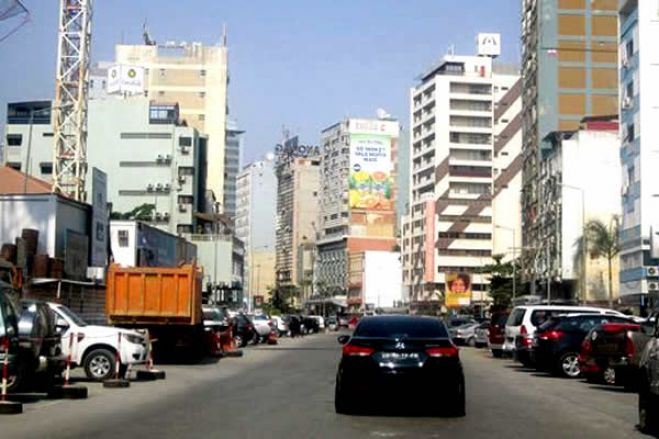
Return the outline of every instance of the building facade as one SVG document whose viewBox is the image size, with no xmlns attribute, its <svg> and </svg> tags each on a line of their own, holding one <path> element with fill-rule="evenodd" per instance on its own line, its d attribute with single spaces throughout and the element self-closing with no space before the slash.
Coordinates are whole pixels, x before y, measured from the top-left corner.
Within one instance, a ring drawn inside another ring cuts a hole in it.
<svg viewBox="0 0 659 439">
<path fill-rule="evenodd" d="M 108 199 L 115 214 L 125 214 L 140 206 L 147 204 L 153 206 L 150 223 L 173 234 L 196 232 L 196 213 L 203 212 L 206 138 L 193 128 L 181 125 L 177 104 L 157 104 L 144 97 L 137 96 L 123 99 L 102 99 L 90 101 L 88 123 L 88 166 L 102 169 L 108 176 Z M 87 179 L 88 186 L 91 190 L 91 179 Z"/>
<path fill-rule="evenodd" d="M 162 45 L 116 45 L 115 50 L 115 64 L 144 67 L 144 85 L 146 96 L 153 101 L 160 103 L 178 103 L 182 120 L 189 126 L 208 136 L 208 166 L 205 187 L 213 192 L 216 201 L 222 203 L 224 199 L 227 114 L 227 88 L 228 82 L 227 49 L 225 45 L 213 46 L 205 46 L 200 43 L 166 43 Z"/>
<path fill-rule="evenodd" d="M 245 288 L 246 294 L 253 297 L 260 296 L 266 301 L 269 289 L 275 286 L 276 228 L 277 210 L 276 206 L 277 194 L 277 182 L 275 174 L 274 155 L 269 155 L 262 160 L 249 164 L 237 176 L 237 207 L 235 219 L 235 226 L 236 236 L 243 241 L 245 248 Z"/>
<path fill-rule="evenodd" d="M 549 134 L 545 140 L 547 147 L 543 152 L 539 163 L 538 186 L 545 201 L 539 207 L 537 220 L 546 244 L 533 253 L 533 266 L 540 279 L 539 285 L 543 294 L 553 298 L 606 303 L 609 298 L 607 259 L 593 257 L 579 245 L 586 224 L 591 220 L 598 220 L 611 229 L 620 219 L 621 168 L 619 154 L 618 117 L 609 118 L 589 118 L 584 120 L 580 129 L 576 131 L 559 131 Z M 612 273 L 613 285 L 611 297 L 618 298 L 618 256 L 612 260 Z"/>
<path fill-rule="evenodd" d="M 659 295 L 659 199 L 656 195 L 656 189 L 659 185 L 659 158 L 655 152 L 659 136 L 659 126 L 657 122 L 659 114 L 659 85 L 656 81 L 659 70 L 659 55 L 655 47 L 659 37 L 659 11 L 655 2 L 629 0 L 622 2 L 620 13 L 620 71 L 621 113 L 620 130 L 623 189 L 622 194 L 622 207 L 623 213 L 621 230 L 620 293 L 622 302 L 631 305 L 645 307 L 649 297 L 652 301 L 651 306 L 657 306 Z"/>
<path fill-rule="evenodd" d="M 309 255 L 304 246 L 315 241 L 318 228 L 320 177 L 321 160 L 318 147 L 301 145 L 296 136 L 277 146 L 275 168 L 277 180 L 276 266 L 276 285 L 278 289 L 293 288 L 301 293 L 304 285 L 312 281 L 314 268 L 311 263 L 311 272 L 299 273 L 300 260 Z M 309 266 L 309 262 L 303 262 L 302 266 Z"/>
<path fill-rule="evenodd" d="M 232 119 L 227 120 L 225 162 L 224 168 L 225 176 L 224 187 L 223 212 L 231 217 L 236 216 L 236 180 L 239 173 L 241 164 L 240 162 L 243 140 L 244 131 L 239 129 L 236 121 Z"/>
<path fill-rule="evenodd" d="M 40 179 L 52 182 L 54 141 L 53 136 L 53 127 L 51 115 L 51 101 L 33 101 L 29 102 L 8 103 L 5 130 L 5 144 L 3 156 L 3 164 Z"/>
<path fill-rule="evenodd" d="M 348 118 L 323 130 L 321 137 L 322 165 L 320 188 L 319 237 L 314 281 L 317 293 L 326 296 L 347 296 L 350 287 L 349 262 L 352 254 L 368 251 L 393 251 L 397 244 L 395 234 L 396 224 L 395 181 L 397 152 L 400 126 L 395 119 L 366 119 Z M 352 304 L 360 308 L 363 304 L 360 296 L 353 299 L 361 301 Z"/>
<path fill-rule="evenodd" d="M 547 1 L 523 0 L 522 7 L 523 146 L 524 153 L 522 206 L 524 214 L 522 219 L 523 231 L 522 245 L 526 248 L 531 249 L 545 245 L 542 228 L 537 221 L 539 208 L 544 202 L 539 185 L 539 164 L 543 150 L 550 147 L 543 142 L 551 132 L 578 129 L 581 119 L 587 116 L 606 116 L 618 114 L 618 80 L 617 15 L 619 2 L 615 0 L 600 0 L 596 1 L 574 0 Z M 535 291 L 536 279 L 535 272 L 532 268 L 533 250 L 525 250 L 525 279 L 531 283 L 531 290 Z"/>
<path fill-rule="evenodd" d="M 488 283 L 486 276 L 478 274 L 480 267 L 489 263 L 495 251 L 507 260 L 514 258 L 515 237 L 518 233 L 520 173 L 521 125 L 520 79 L 515 67 L 495 64 L 491 55 L 467 56 L 448 55 L 421 76 L 421 82 L 411 90 L 410 100 L 411 126 L 411 161 L 410 210 L 403 222 L 403 282 L 409 291 L 410 301 L 418 303 L 439 301 L 446 292 L 446 275 L 454 273 L 471 274 L 472 301 L 481 302 L 488 300 L 486 292 Z"/>
</svg>

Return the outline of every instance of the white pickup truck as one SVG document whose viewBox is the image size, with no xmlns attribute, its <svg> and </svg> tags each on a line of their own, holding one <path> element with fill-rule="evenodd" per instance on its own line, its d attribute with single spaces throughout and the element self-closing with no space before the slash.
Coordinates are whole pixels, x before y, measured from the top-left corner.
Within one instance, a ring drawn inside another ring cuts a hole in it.
<svg viewBox="0 0 659 439">
<path fill-rule="evenodd" d="M 147 356 L 147 341 L 144 335 L 136 331 L 108 326 L 88 325 L 82 318 L 65 306 L 60 304 L 49 302 L 49 306 L 55 313 L 57 318 L 56 323 L 58 330 L 62 335 L 62 352 L 66 357 L 71 350 L 72 358 L 72 367 L 83 367 L 88 378 L 101 381 L 111 377 L 115 374 L 116 351 L 120 351 L 120 374 L 123 375 L 128 364 L 138 364 L 146 362 Z M 73 345 L 70 350 L 70 337 L 73 333 Z M 121 342 L 118 341 L 121 335 Z"/>
</svg>

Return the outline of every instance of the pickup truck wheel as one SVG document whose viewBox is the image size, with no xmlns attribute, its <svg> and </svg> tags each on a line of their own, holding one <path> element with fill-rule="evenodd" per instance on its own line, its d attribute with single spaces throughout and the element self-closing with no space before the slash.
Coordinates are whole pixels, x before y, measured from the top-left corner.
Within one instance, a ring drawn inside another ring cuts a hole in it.
<svg viewBox="0 0 659 439">
<path fill-rule="evenodd" d="M 101 349 L 95 349 L 85 356 L 84 362 L 83 362 L 86 375 L 89 379 L 97 381 L 102 381 L 112 377 L 115 372 L 115 356 L 113 352 L 107 349 Z"/>
</svg>

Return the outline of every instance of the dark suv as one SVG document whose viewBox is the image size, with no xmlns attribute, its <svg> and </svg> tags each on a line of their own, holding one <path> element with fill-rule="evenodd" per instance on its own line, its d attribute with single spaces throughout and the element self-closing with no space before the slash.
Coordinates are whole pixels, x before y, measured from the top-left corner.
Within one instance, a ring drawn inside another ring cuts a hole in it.
<svg viewBox="0 0 659 439">
<path fill-rule="evenodd" d="M 596 326 L 607 323 L 633 323 L 631 319 L 623 317 L 601 314 L 580 314 L 574 315 L 552 317 L 537 329 L 534 337 L 532 354 L 534 357 L 536 368 L 552 372 L 565 377 L 574 378 L 580 375 L 579 355 L 582 343 L 589 331 Z"/>
</svg>

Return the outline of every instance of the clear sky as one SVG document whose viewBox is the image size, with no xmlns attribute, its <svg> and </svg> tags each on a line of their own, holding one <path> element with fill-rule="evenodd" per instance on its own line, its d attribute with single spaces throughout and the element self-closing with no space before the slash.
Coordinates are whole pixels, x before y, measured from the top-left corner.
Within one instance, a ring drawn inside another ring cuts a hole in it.
<svg viewBox="0 0 659 439">
<path fill-rule="evenodd" d="M 259 158 L 279 142 L 283 125 L 300 134 L 302 142 L 317 144 L 321 130 L 347 116 L 373 116 L 380 106 L 409 126 L 408 92 L 417 75 L 446 53 L 448 46 L 454 45 L 456 54 L 473 54 L 476 49 L 475 37 L 478 32 L 498 32 L 502 33 L 503 61 L 519 63 L 520 0 L 157 0 L 94 0 L 92 61 L 112 61 L 115 43 L 141 43 L 142 22 L 147 19 L 152 37 L 158 41 L 172 40 L 215 44 L 219 42 L 223 23 L 227 23 L 230 68 L 229 103 L 231 114 L 246 131 L 244 162 Z M 3 127 L 7 102 L 35 99 L 52 99 L 54 92 L 58 0 L 22 0 L 31 13 L 31 21 L 0 45 L 0 115 Z M 0 29 L 0 35 L 7 30 L 6 22 Z"/>
</svg>

